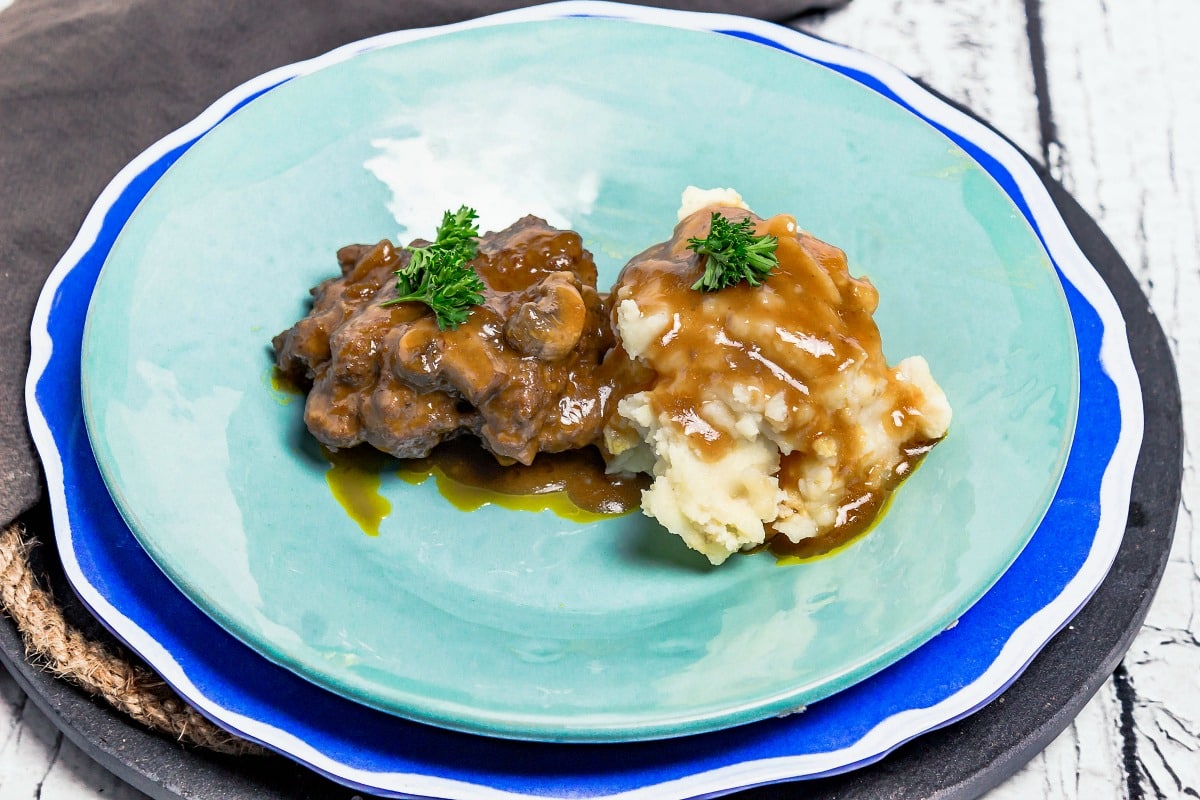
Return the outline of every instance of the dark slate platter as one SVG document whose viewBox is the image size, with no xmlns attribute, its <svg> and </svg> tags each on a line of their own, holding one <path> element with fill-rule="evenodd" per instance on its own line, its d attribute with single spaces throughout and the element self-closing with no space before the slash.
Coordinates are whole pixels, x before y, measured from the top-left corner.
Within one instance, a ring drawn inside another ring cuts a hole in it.
<svg viewBox="0 0 1200 800">
<path fill-rule="evenodd" d="M 35 567 L 46 575 L 70 620 L 96 639 L 111 640 L 108 633 L 78 602 L 62 574 L 37 464 L 18 410 L 28 357 L 29 318 L 42 281 L 76 229 L 88 205 L 111 175 L 145 146 L 187 120 L 223 90 L 273 66 L 296 60 L 379 30 L 411 25 L 416 14 L 428 25 L 518 4 L 491 0 L 394 4 L 388 0 L 358 0 L 336 12 L 310 4 L 298 15 L 285 0 L 266 0 L 251 11 L 229 12 L 212 0 L 181 5 L 122 0 L 108 4 L 102 18 L 88 21 L 64 0 L 29 5 L 33 16 L 0 32 L 0 97 L 25 95 L 20 72 L 48 60 L 84 66 L 73 73 L 95 77 L 96 85 L 44 85 L 43 119 L 29 103 L 7 105 L 0 119 L 0 163 L 7 177 L 0 196 L 34 198 L 0 223 L 0 255 L 18 278 L 0 300 L 0 328 L 14 344 L 0 354 L 0 464 L 8 477 L 0 490 L 0 517 L 6 520 L 25 507 L 20 519 L 42 540 Z M 917 738 L 874 765 L 844 775 L 803 782 L 804 796 L 818 800 L 978 797 L 1015 772 L 1063 730 L 1118 665 L 1144 620 L 1170 551 L 1182 482 L 1182 422 L 1178 382 L 1166 339 L 1135 279 L 1097 225 L 1064 189 L 1038 170 L 1074 237 L 1113 292 L 1125 317 L 1132 354 L 1144 393 L 1145 436 L 1135 475 L 1127 533 L 1110 573 L 1090 602 L 999 699 L 967 719 Z M 147 731 L 27 662 L 14 624 L 0 620 L 0 658 L 35 702 L 74 743 L 118 776 L 152 797 L 173 800 L 348 799 L 361 796 L 279 756 L 229 758 L 189 749 Z M 759 0 L 738 11 L 779 18 L 784 10 L 838 5 L 846 0 Z M 739 796 L 761 800 L 794 796 L 796 783 L 744 791 Z M 99 82 L 110 87 L 116 82 L 134 90 L 96 106 Z M 38 144 L 44 128 L 60 131 L 64 141 Z M 89 159 L 47 159 L 47 152 L 88 153 Z M 38 16 L 65 18 L 65 25 L 40 27 Z M 84 106 L 95 124 L 86 130 L 77 124 Z M 667 5 L 718 8 L 718 0 Z M 69 80 L 72 70 L 56 68 L 54 79 Z M 273 20 L 293 30 L 291 36 L 278 35 Z M 215 36 L 214 18 L 232 29 Z M 177 33 L 189 41 L 165 41 Z"/>
<path fill-rule="evenodd" d="M 877 764 L 839 776 L 804 782 L 804 796 L 813 800 L 862 800 L 922 798 L 956 800 L 978 797 L 1018 770 L 1062 732 L 1119 664 L 1145 618 L 1169 554 L 1182 492 L 1182 420 L 1178 380 L 1165 336 L 1133 276 L 1097 225 L 1066 191 L 1039 168 L 1040 175 L 1078 243 L 1114 294 L 1126 321 L 1131 350 L 1144 395 L 1145 435 L 1135 474 L 1125 537 L 1108 577 L 1070 625 L 1058 634 L 1003 695 L 975 715 L 903 745 Z M 0 626 L 0 658 L 37 704 L 74 743 L 118 776 L 153 797 L 165 800 L 345 799 L 363 797 L 279 756 L 227 757 L 187 749 L 130 723 L 125 717 L 27 663 L 15 626 L 7 618 Z M 38 552 L 38 570 L 45 573 L 71 620 L 99 639 L 108 633 L 89 616 L 74 596 L 61 571 L 44 500 L 21 518 L 46 543 Z M 745 791 L 738 796 L 753 800 L 792 797 L 797 785 L 782 784 Z"/>
</svg>

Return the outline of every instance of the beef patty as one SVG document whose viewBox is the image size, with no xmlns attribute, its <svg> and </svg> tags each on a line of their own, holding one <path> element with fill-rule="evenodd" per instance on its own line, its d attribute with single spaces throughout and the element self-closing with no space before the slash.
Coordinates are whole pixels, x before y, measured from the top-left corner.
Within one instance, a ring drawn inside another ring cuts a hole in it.
<svg viewBox="0 0 1200 800">
<path fill-rule="evenodd" d="M 366 443 L 400 458 L 424 457 L 442 440 L 471 433 L 502 461 L 530 463 L 538 452 L 557 452 L 578 448 L 598 440 L 608 410 L 609 378 L 601 364 L 613 343 L 606 298 L 597 291 L 595 263 L 576 232 L 556 230 L 537 217 L 527 216 L 503 231 L 482 236 L 473 266 L 485 284 L 484 300 L 456 330 L 439 330 L 433 315 L 421 302 L 381 305 L 396 296 L 394 272 L 409 262 L 410 253 L 385 240 L 375 245 L 350 245 L 337 252 L 341 275 L 314 286 L 312 312 L 273 340 L 278 371 L 308 392 L 304 416 L 307 427 L 324 446 L 336 450 Z"/>
</svg>

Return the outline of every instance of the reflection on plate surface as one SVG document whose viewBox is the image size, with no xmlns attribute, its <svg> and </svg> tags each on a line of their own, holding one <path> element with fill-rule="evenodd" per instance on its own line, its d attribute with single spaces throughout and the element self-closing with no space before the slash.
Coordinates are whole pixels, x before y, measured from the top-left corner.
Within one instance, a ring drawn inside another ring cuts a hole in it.
<svg viewBox="0 0 1200 800">
<path fill-rule="evenodd" d="M 523 743 L 460 734 L 408 722 L 333 695 L 266 661 L 215 625 L 157 571 L 123 524 L 100 477 L 83 429 L 79 382 L 81 323 L 101 265 L 136 205 L 181 153 L 229 112 L 287 79 L 375 47 L 435 35 L 440 31 L 407 31 L 348 46 L 313 62 L 286 67 L 241 86 L 192 123 L 138 157 L 102 194 L 73 245 L 49 279 L 35 314 L 28 395 L 31 429 L 44 462 L 60 554 L 72 584 L 92 609 L 192 703 L 227 726 L 351 785 L 382 793 L 470 798 L 496 797 L 498 792 L 524 796 L 685 797 L 852 768 L 873 761 L 907 739 L 969 713 L 999 693 L 1098 586 L 1121 542 L 1133 468 L 1142 437 L 1140 396 L 1118 309 L 1103 283 L 1074 244 L 1036 175 L 1017 152 L 998 136 L 947 106 L 886 65 L 861 54 L 757 21 L 584 2 L 528 9 L 469 25 L 587 14 L 631 17 L 684 28 L 715 29 L 764 42 L 825 63 L 937 124 L 984 165 L 1034 224 L 1056 262 L 1070 304 L 1080 353 L 1080 417 L 1063 479 L 1053 503 L 1027 548 L 991 590 L 950 629 L 889 668 L 797 714 L 715 733 L 644 744 L 589 747 Z"/>
<path fill-rule="evenodd" d="M 949 139 L 882 96 L 811 62 L 738 38 L 613 20 L 557 19 L 466 30 L 370 51 L 286 83 L 246 105 L 187 151 L 139 205 L 107 260 L 90 308 L 83 350 L 83 402 L 93 449 L 116 502 L 141 544 L 190 599 L 261 653 L 342 694 L 404 716 L 462 730 L 533 739 L 609 741 L 694 733 L 771 716 L 839 691 L 905 654 L 953 621 L 998 578 L 1031 535 L 1052 496 L 1067 454 L 1076 413 L 1078 372 L 1071 321 L 1054 271 L 1034 232 L 995 180 Z M 925 354 L 957 411 L 953 431 L 902 489 L 875 532 L 833 558 L 784 568 L 765 555 L 738 558 L 715 571 L 639 514 L 588 525 L 487 507 L 464 516 L 427 485 L 384 487 L 395 510 L 372 539 L 348 519 L 324 487 L 325 463 L 303 429 L 298 405 L 281 406 L 261 382 L 269 338 L 302 315 L 308 288 L 335 270 L 333 253 L 342 243 L 417 236 L 444 207 L 478 203 L 491 229 L 533 209 L 580 230 L 609 284 L 626 258 L 669 233 L 681 186 L 734 184 L 760 213 L 791 212 L 811 232 L 848 250 L 854 273 L 866 273 L 881 289 L 880 325 L 890 360 Z M 740 110 L 695 125 L 695 111 L 715 95 Z M 453 124 L 455 108 L 487 120 L 486 130 Z"/>
</svg>

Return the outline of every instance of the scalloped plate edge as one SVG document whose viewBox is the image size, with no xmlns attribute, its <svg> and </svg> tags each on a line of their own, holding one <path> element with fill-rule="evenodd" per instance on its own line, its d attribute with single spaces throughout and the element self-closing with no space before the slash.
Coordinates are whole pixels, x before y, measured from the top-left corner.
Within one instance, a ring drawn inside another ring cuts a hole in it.
<svg viewBox="0 0 1200 800">
<path fill-rule="evenodd" d="M 207 697 L 188 677 L 181 665 L 144 630 L 114 607 L 86 577 L 72 549 L 61 454 L 36 399 L 36 388 L 54 351 L 47 324 L 62 281 L 96 243 L 107 214 L 130 184 L 163 156 L 201 136 L 244 103 L 284 81 L 332 65 L 366 51 L 471 28 L 575 16 L 599 16 L 686 29 L 745 34 L 826 66 L 860 71 L 878 80 L 896 100 L 930 123 L 965 138 L 996 159 L 1015 184 L 1025 213 L 1061 273 L 1096 311 L 1103 325 L 1100 361 L 1118 394 L 1121 430 L 1100 485 L 1100 521 L 1087 558 L 1056 599 L 1019 625 L 990 666 L 974 681 L 933 706 L 895 713 L 847 748 L 823 753 L 758 759 L 616 794 L 609 798 L 684 797 L 728 791 L 759 784 L 842 772 L 876 761 L 907 740 L 967 716 L 1003 692 L 1043 647 L 1091 597 L 1110 567 L 1120 546 L 1143 429 L 1142 400 L 1122 317 L 1114 298 L 1075 242 L 1038 176 L 1020 153 L 998 133 L 927 92 L 901 71 L 871 56 L 766 22 L 731 15 L 673 11 L 586 0 L 571 0 L 437 27 L 388 33 L 351 43 L 318 57 L 275 69 L 236 87 L 187 124 L 155 143 L 119 172 L 100 195 L 73 242 L 49 276 L 35 310 L 31 331 L 31 362 L 26 384 L 26 403 L 33 438 L 43 461 L 62 557 L 67 577 L 83 601 L 191 703 L 223 726 L 287 754 L 338 781 L 372 791 L 463 798 L 507 798 L 532 796 L 437 776 L 361 770 L 336 761 L 286 731 L 228 710 Z"/>
</svg>

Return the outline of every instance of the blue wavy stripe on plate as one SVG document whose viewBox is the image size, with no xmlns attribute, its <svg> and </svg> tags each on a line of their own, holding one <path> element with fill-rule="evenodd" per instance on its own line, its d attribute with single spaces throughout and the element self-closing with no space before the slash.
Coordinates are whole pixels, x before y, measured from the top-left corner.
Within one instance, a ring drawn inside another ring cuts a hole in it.
<svg viewBox="0 0 1200 800">
<path fill-rule="evenodd" d="M 1134 459 L 1140 442 L 1140 397 L 1115 303 L 1068 236 L 1049 199 L 1022 158 L 998 137 L 936 100 L 890 68 L 850 51 L 755 21 L 639 9 L 609 4 L 569 3 L 500 16 L 502 21 L 594 13 L 704 29 L 760 40 L 821 63 L 873 88 L 947 132 L 992 174 L 1037 229 L 1063 279 L 1079 346 L 1081 382 L 1079 417 L 1070 459 L 1055 500 L 1030 544 L 1000 581 L 954 626 L 894 666 L 798 715 L 709 734 L 647 744 L 556 745 L 509 742 L 455 733 L 400 720 L 333 695 L 266 661 L 218 627 L 178 592 L 141 550 L 113 505 L 88 447 L 79 399 L 79 363 L 82 322 L 98 273 L 114 241 L 139 201 L 186 148 L 233 109 L 287 78 L 392 39 L 361 43 L 312 62 L 285 68 L 237 89 L 191 125 L 158 144 L 123 171 L 101 197 L 77 240 L 49 280 L 35 316 L 29 399 L 33 432 L 46 466 L 63 563 L 80 596 L 106 624 L 167 678 L 193 704 L 223 724 L 344 782 L 374 791 L 464 797 L 640 794 L 646 796 L 688 796 L 850 769 L 877 759 L 904 740 L 968 714 L 1002 691 L 1098 586 L 1120 543 Z"/>
</svg>

